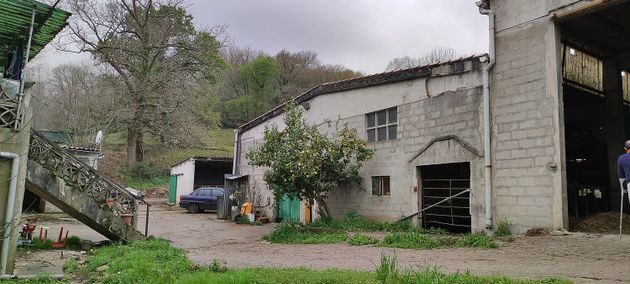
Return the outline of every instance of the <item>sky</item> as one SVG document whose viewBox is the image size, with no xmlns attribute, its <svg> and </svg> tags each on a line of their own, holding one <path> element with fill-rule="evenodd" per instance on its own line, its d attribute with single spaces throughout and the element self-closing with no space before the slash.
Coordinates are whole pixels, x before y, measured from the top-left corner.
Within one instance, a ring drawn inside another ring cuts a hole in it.
<svg viewBox="0 0 630 284">
<path fill-rule="evenodd" d="M 283 49 L 291 51 L 311 50 L 316 52 L 323 63 L 330 64 L 339 64 L 368 74 L 382 72 L 392 58 L 408 55 L 414 57 L 420 57 L 436 46 L 447 46 L 455 49 L 460 57 L 487 52 L 488 41 L 487 30 L 487 17 L 479 14 L 473 0 L 187 0 L 188 9 L 194 17 L 195 25 L 200 28 L 208 28 L 218 25 L 226 26 L 230 41 L 239 46 L 262 50 L 272 55 Z M 88 56 L 65 54 L 55 57 L 60 53 L 50 49 L 41 55 L 42 59 L 52 66 L 62 63 L 84 61 L 90 61 Z"/>
</svg>

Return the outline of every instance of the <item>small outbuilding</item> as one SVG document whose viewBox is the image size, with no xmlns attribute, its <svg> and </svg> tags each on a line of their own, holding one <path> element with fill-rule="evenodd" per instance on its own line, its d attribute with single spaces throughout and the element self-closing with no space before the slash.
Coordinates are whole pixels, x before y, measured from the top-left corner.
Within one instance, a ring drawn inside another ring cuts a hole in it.
<svg viewBox="0 0 630 284">
<path fill-rule="evenodd" d="M 201 187 L 224 187 L 225 177 L 226 174 L 232 174 L 232 157 L 193 157 L 184 160 L 172 166 L 169 181 L 169 203 L 174 204 L 178 204 L 180 195 L 189 194 L 194 190 Z"/>
</svg>

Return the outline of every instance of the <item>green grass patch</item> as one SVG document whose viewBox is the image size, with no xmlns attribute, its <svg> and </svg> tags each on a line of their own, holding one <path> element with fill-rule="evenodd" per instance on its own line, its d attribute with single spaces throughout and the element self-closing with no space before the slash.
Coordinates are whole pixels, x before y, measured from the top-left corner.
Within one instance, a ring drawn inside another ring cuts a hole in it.
<svg viewBox="0 0 630 284">
<path fill-rule="evenodd" d="M 116 245 L 100 248 L 90 253 L 85 263 L 81 265 L 75 260 L 69 260 L 66 264 L 64 270 L 70 277 L 71 283 L 148 283 L 152 284 L 173 283 L 191 284 L 200 283 L 257 283 L 261 284 L 272 283 L 298 283 L 302 284 L 319 283 L 393 283 L 452 283 L 471 284 L 482 283 L 533 284 L 542 283 L 555 284 L 572 282 L 560 279 L 545 279 L 521 280 L 500 276 L 476 276 L 469 273 L 446 274 L 433 267 L 422 267 L 415 269 L 399 269 L 395 256 L 382 256 L 380 265 L 373 271 L 361 271 L 334 269 L 322 270 L 312 270 L 305 268 L 260 268 L 230 269 L 216 260 L 206 267 L 196 267 L 187 259 L 183 250 L 171 247 L 169 243 L 163 240 L 152 239 L 147 241 L 135 242 L 128 245 Z M 39 281 L 17 283 L 60 283 L 43 279 Z"/>
<path fill-rule="evenodd" d="M 429 234 L 420 230 L 415 231 L 403 232 L 394 232 L 386 235 L 380 245 L 384 247 L 404 248 L 415 249 L 433 249 L 455 247 L 486 248 L 496 248 L 497 244 L 495 240 L 488 236 L 482 233 L 479 233 L 467 235 L 451 235 Z"/>
<path fill-rule="evenodd" d="M 87 282 L 110 283 L 149 283 L 153 284 L 162 283 L 175 283 L 180 276 L 191 272 L 193 265 L 182 250 L 172 247 L 167 241 L 163 240 L 152 239 L 152 240 L 133 242 L 128 245 L 114 245 L 101 248 L 90 254 L 86 261 L 79 274 L 86 276 Z"/>
<path fill-rule="evenodd" d="M 347 234 L 342 232 L 326 231 L 314 231 L 308 228 L 295 223 L 279 223 L 272 233 L 263 237 L 263 239 L 273 243 L 296 244 L 328 244 L 345 242 L 348 238 Z"/>
<path fill-rule="evenodd" d="M 374 239 L 362 234 L 356 234 L 349 238 L 348 239 L 348 244 L 356 246 L 369 245 L 378 243 L 378 239 Z"/>
<path fill-rule="evenodd" d="M 409 221 L 389 222 L 377 222 L 369 220 L 357 213 L 356 208 L 346 213 L 343 219 L 321 219 L 314 222 L 309 226 L 314 227 L 319 227 L 347 231 L 407 231 L 412 229 L 413 227 Z"/>
</svg>

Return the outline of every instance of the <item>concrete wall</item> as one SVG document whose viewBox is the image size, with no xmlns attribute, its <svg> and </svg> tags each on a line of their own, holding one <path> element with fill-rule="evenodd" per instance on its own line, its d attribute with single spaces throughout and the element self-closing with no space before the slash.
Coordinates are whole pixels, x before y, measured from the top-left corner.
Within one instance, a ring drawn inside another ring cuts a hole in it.
<svg viewBox="0 0 630 284">
<path fill-rule="evenodd" d="M 180 195 L 188 194 L 193 191 L 194 181 L 195 164 L 194 159 L 189 159 L 171 168 L 171 175 L 177 175 L 177 185 L 176 200 L 176 204 L 178 204 L 180 199 Z"/>
<path fill-rule="evenodd" d="M 14 217 L 11 223 L 11 235 L 9 240 L 2 240 L 9 242 L 7 273 L 12 273 L 14 265 L 21 218 L 22 204 L 23 202 L 28 155 L 28 150 L 30 135 L 30 123 L 23 123 L 18 132 L 8 128 L 0 128 L 0 151 L 15 153 L 21 156 L 20 160 L 16 195 L 14 200 L 8 200 L 9 185 L 11 176 L 11 160 L 5 159 L 0 159 L 0 222 L 4 224 L 7 208 L 7 204 L 10 202 L 14 204 L 13 215 Z M 25 89 L 24 104 L 24 121 L 30 121 L 32 116 L 31 93 L 30 88 Z"/>
<path fill-rule="evenodd" d="M 434 138 L 450 134 L 456 135 L 477 149 L 481 149 L 479 114 L 481 91 L 481 70 L 473 70 L 472 62 L 466 62 L 465 73 L 458 75 L 447 75 L 451 67 L 445 66 L 434 69 L 433 74 L 438 76 L 428 79 L 419 79 L 317 96 L 309 102 L 310 107 L 305 113 L 308 123 L 319 124 L 328 119 L 335 121 L 338 117 L 350 126 L 357 129 L 359 134 L 366 140 L 365 114 L 398 105 L 398 132 L 396 140 L 370 143 L 369 146 L 376 150 L 374 158 L 365 163 L 360 173 L 363 178 L 362 191 L 360 187 L 333 189 L 327 201 L 334 216 L 339 217 L 352 208 L 357 209 L 359 214 L 375 220 L 395 220 L 418 210 L 418 199 L 416 166 L 424 165 L 457 162 L 471 162 L 473 176 L 478 177 L 473 184 L 475 192 L 472 196 L 473 227 L 477 228 L 479 215 L 483 210 L 481 186 L 482 165 L 479 156 L 462 147 L 458 142 L 451 140 L 435 143 L 413 161 L 409 161 Z M 249 182 L 255 184 L 262 194 L 264 200 L 272 195 L 263 182 L 264 169 L 249 166 L 245 154 L 248 150 L 262 143 L 262 135 L 265 125 L 275 124 L 283 129 L 282 116 L 278 116 L 241 134 L 241 147 L 239 163 L 237 167 L 239 175 L 250 175 Z M 371 192 L 371 176 L 390 176 L 391 196 L 373 196 Z M 332 131 L 321 124 L 321 131 Z M 267 208 L 267 214 L 272 214 L 272 208 Z"/>
<path fill-rule="evenodd" d="M 491 1 L 491 9 L 495 10 L 497 30 L 496 35 L 497 64 L 493 70 L 491 88 L 492 129 L 493 133 L 493 156 L 494 210 L 495 218 L 506 218 L 512 221 L 517 232 L 522 232 L 531 227 L 567 228 L 566 201 L 564 142 L 564 131 L 561 80 L 561 64 L 559 31 L 551 19 L 551 12 L 561 9 L 575 9 L 588 1 L 561 8 L 575 1 L 563 0 L 529 1 L 507 0 Z"/>
</svg>

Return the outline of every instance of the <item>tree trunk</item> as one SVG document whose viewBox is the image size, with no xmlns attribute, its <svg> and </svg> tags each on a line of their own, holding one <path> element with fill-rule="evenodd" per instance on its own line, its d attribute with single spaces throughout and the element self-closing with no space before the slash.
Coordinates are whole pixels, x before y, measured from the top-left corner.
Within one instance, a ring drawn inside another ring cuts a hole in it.
<svg viewBox="0 0 630 284">
<path fill-rule="evenodd" d="M 140 162 L 144 161 L 144 132 L 141 130 L 136 130 L 136 137 L 135 135 L 136 141 L 135 143 L 136 147 L 136 162 Z"/>
<path fill-rule="evenodd" d="M 322 219 L 329 219 L 331 215 L 330 216 L 330 211 L 328 206 L 324 199 L 320 197 L 316 197 L 315 199 L 317 202 L 318 206 L 318 210 L 319 214 Z"/>
<path fill-rule="evenodd" d="M 127 130 L 127 166 L 129 167 L 135 165 L 136 161 L 136 150 L 137 152 L 136 137 L 135 132 L 132 126 L 129 126 Z"/>
</svg>

